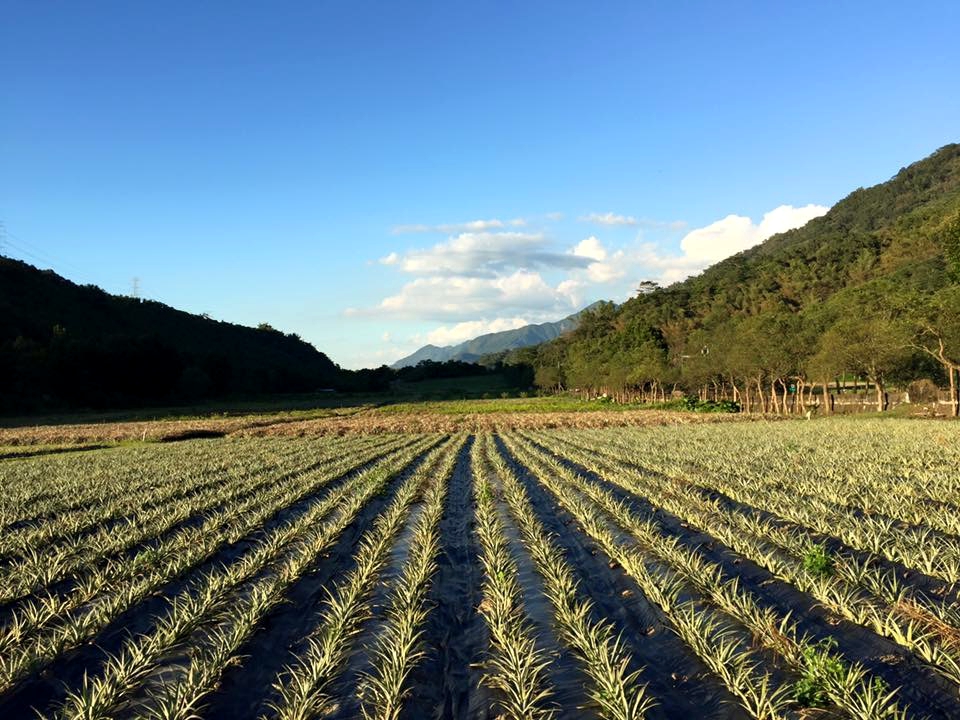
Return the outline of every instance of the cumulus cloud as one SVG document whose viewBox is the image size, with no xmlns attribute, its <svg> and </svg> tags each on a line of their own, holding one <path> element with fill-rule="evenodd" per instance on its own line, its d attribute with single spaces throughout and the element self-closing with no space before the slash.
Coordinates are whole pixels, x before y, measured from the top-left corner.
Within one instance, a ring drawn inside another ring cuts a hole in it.
<svg viewBox="0 0 960 720">
<path fill-rule="evenodd" d="M 579 243 L 570 251 L 576 256 L 588 258 L 595 261 L 600 262 L 606 259 L 607 255 L 606 250 L 595 236 L 590 236 Z"/>
<path fill-rule="evenodd" d="M 809 221 L 826 213 L 829 208 L 818 205 L 811 204 L 801 207 L 782 205 L 765 214 L 759 223 L 755 224 L 749 217 L 732 214 L 707 226 L 695 229 L 686 234 L 680 242 L 681 256 L 662 256 L 653 245 L 645 245 L 636 256 L 638 264 L 661 271 L 660 280 L 667 284 L 681 280 L 704 269 L 712 264 L 758 244 L 775 234 L 803 226 Z"/>
<path fill-rule="evenodd" d="M 585 258 L 591 261 L 585 269 L 585 277 L 594 284 L 605 284 L 619 279 L 625 275 L 626 271 L 625 262 L 626 257 L 622 249 L 610 254 L 596 236 L 590 236 L 579 243 L 570 251 L 573 255 Z M 581 285 L 584 284 L 581 278 Z"/>
<path fill-rule="evenodd" d="M 605 213 L 590 213 L 578 219 L 582 222 L 587 222 L 609 226 L 630 226 L 637 225 L 638 221 L 635 217 L 616 214 L 611 212 Z"/>
<path fill-rule="evenodd" d="M 457 223 L 449 223 L 433 225 L 425 224 L 405 224 L 397 225 L 392 228 L 392 234 L 425 233 L 438 233 L 451 234 L 463 232 L 479 232 L 502 229 L 508 226 L 513 227 L 521 227 L 527 224 L 526 218 L 515 218 L 505 222 L 499 219 L 493 218 L 491 219 L 482 219 Z"/>
<path fill-rule="evenodd" d="M 367 310 L 349 309 L 346 314 L 353 316 L 391 316 L 402 318 L 447 321 L 475 317 L 503 316 L 509 313 L 552 312 L 565 310 L 570 307 L 570 298 L 545 281 L 538 271 L 518 270 L 510 274 L 491 277 L 461 276 L 439 276 L 419 277 L 407 283 L 396 293 L 385 298 L 375 307 Z"/>
<path fill-rule="evenodd" d="M 428 333 L 426 337 L 428 343 L 440 346 L 455 345 L 482 335 L 514 329 L 530 324 L 524 317 L 500 317 L 489 321 L 485 319 L 462 322 L 449 326 L 441 326 Z"/>
<path fill-rule="evenodd" d="M 499 232 L 478 232 L 462 233 L 430 248 L 412 250 L 402 255 L 392 253 L 379 261 L 385 264 L 398 265 L 405 272 L 413 274 L 456 275 L 490 277 L 502 274 L 514 268 L 531 269 L 548 267 L 569 269 L 586 266 L 590 260 L 566 253 L 552 252 L 542 234 L 511 231 Z"/>
</svg>

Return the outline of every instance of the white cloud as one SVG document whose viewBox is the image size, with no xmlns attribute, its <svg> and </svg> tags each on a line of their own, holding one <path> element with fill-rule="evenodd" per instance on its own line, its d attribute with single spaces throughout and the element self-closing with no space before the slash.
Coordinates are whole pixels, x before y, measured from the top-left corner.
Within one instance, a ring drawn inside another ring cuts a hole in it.
<svg viewBox="0 0 960 720">
<path fill-rule="evenodd" d="M 606 250 L 595 236 L 590 236 L 579 243 L 571 250 L 572 254 L 599 262 L 605 260 L 607 256 Z"/>
<path fill-rule="evenodd" d="M 587 287 L 587 283 L 582 278 L 569 278 L 560 282 L 557 287 L 558 294 L 570 298 L 572 302 L 581 295 L 583 289 Z"/>
<path fill-rule="evenodd" d="M 755 224 L 749 217 L 732 214 L 707 226 L 690 231 L 680 242 L 682 256 L 662 256 L 653 245 L 648 244 L 642 247 L 636 258 L 637 265 L 659 270 L 661 282 L 668 284 L 679 281 L 706 268 L 712 264 L 757 245 L 775 234 L 803 226 L 810 220 L 826 213 L 829 208 L 810 204 L 802 207 L 783 205 L 765 214 L 759 224 Z"/>
<path fill-rule="evenodd" d="M 591 263 L 587 268 L 587 276 L 593 283 L 600 284 L 606 284 L 622 278 L 626 274 L 627 269 L 624 263 L 625 255 L 624 251 L 617 251 L 611 258 L 609 262 L 599 262 Z"/>
<path fill-rule="evenodd" d="M 455 345 L 485 334 L 515 329 L 530 324 L 527 320 L 521 317 L 511 317 L 507 318 L 496 318 L 490 321 L 484 319 L 480 320 L 462 322 L 449 326 L 440 326 L 427 334 L 427 342 L 434 345 L 442 346 Z"/>
<path fill-rule="evenodd" d="M 512 269 L 532 269 L 542 267 L 569 268 L 584 267 L 589 263 L 588 259 L 550 251 L 542 234 L 505 231 L 501 232 L 476 232 L 462 233 L 430 248 L 412 250 L 400 256 L 395 252 L 380 261 L 385 264 L 397 264 L 405 272 L 413 274 L 434 275 L 494 276 L 503 274 Z"/>
<path fill-rule="evenodd" d="M 400 318 L 465 321 L 465 319 L 495 315 L 500 317 L 509 312 L 542 313 L 561 312 L 570 308 L 570 298 L 547 283 L 539 273 L 521 269 L 510 274 L 491 277 L 461 276 L 443 276 L 419 277 L 405 284 L 398 292 L 383 299 L 376 307 L 367 310 L 347 309 L 348 316 L 392 316 Z"/>
<path fill-rule="evenodd" d="M 526 218 L 515 218 L 505 222 L 496 218 L 482 219 L 457 223 L 449 223 L 433 225 L 423 224 L 404 224 L 393 226 L 391 233 L 396 234 L 421 233 L 438 233 L 451 234 L 465 232 L 479 232 L 502 229 L 508 226 L 515 227 L 524 227 L 527 223 Z"/>
<path fill-rule="evenodd" d="M 635 217 L 616 214 L 610 212 L 605 213 L 592 213 L 578 218 L 582 222 L 589 222 L 609 226 L 630 226 L 637 225 L 638 221 Z"/>
<path fill-rule="evenodd" d="M 621 278 L 627 272 L 624 266 L 625 252 L 619 250 L 611 254 L 595 236 L 590 236 L 579 243 L 570 250 L 571 254 L 591 260 L 585 271 L 586 278 L 595 284 L 605 284 Z"/>
</svg>

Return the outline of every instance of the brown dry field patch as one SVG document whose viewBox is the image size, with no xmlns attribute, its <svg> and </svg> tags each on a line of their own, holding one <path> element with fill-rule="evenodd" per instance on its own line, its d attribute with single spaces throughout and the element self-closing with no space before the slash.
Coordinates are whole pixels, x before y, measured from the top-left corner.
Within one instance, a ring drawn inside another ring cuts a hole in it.
<svg viewBox="0 0 960 720">
<path fill-rule="evenodd" d="M 277 436 L 307 437 L 361 433 L 482 431 L 487 430 L 570 428 L 601 428 L 623 426 L 679 425 L 745 421 L 748 417 L 731 414 L 699 414 L 645 409 L 633 411 L 547 412 L 503 412 L 450 415 L 435 413 L 412 413 L 393 415 L 360 412 L 354 415 L 295 420 L 281 417 L 259 416 L 181 420 L 168 420 L 31 426 L 0 429 L 0 447 L 67 445 L 140 441 L 168 441 L 193 437 L 234 436 L 250 437 Z"/>
</svg>

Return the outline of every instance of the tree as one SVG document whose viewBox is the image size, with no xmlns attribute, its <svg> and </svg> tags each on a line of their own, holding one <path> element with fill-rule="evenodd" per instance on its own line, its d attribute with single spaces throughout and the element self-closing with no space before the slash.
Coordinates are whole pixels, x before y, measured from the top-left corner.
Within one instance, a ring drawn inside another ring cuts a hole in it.
<svg viewBox="0 0 960 720">
<path fill-rule="evenodd" d="M 911 345 L 935 360 L 941 365 L 948 378 L 950 393 L 951 416 L 960 417 L 960 383 L 957 376 L 960 372 L 960 285 L 954 284 L 928 296 L 924 296 L 914 304 L 912 318 L 915 330 L 915 334 Z"/>
<path fill-rule="evenodd" d="M 875 386 L 878 412 L 886 410 L 885 393 L 887 379 L 898 371 L 909 361 L 908 342 L 908 330 L 904 323 L 878 316 L 857 317 L 853 316 L 840 319 L 822 336 L 819 353 L 820 357 L 831 357 L 835 359 L 834 367 L 852 371 L 866 376 Z"/>
</svg>

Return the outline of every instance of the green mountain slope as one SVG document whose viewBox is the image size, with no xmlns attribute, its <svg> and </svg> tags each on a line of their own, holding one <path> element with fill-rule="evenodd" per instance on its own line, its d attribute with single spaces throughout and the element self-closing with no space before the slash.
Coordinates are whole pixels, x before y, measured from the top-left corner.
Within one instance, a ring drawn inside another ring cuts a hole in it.
<svg viewBox="0 0 960 720">
<path fill-rule="evenodd" d="M 113 407 L 164 402 L 189 402 L 228 395 L 305 391 L 337 385 L 341 372 L 325 355 L 297 337 L 269 329 L 256 329 L 217 321 L 173 309 L 161 303 L 111 295 L 93 286 L 79 286 L 49 271 L 42 271 L 22 262 L 0 257 L 0 410 L 17 411 L 69 407 Z"/>
<path fill-rule="evenodd" d="M 951 144 L 899 172 L 889 182 L 852 192 L 823 216 L 710 267 L 701 274 L 598 313 L 568 337 L 507 356 L 507 361 L 534 364 L 541 385 L 609 389 L 671 384 L 706 393 L 715 387 L 751 385 L 756 378 L 764 389 L 793 377 L 812 383 L 846 371 L 897 381 L 926 376 L 943 382 L 945 366 L 922 349 L 932 336 L 921 329 L 927 319 L 936 322 L 942 337 L 953 313 L 950 294 L 960 268 L 952 275 L 950 267 L 960 261 L 960 240 L 949 240 L 960 225 L 960 145 Z M 867 320 L 887 323 L 883 332 L 876 326 L 876 336 L 903 351 L 881 370 L 857 332 L 864 332 Z M 850 322 L 845 345 L 828 333 L 842 322 Z"/>
</svg>

